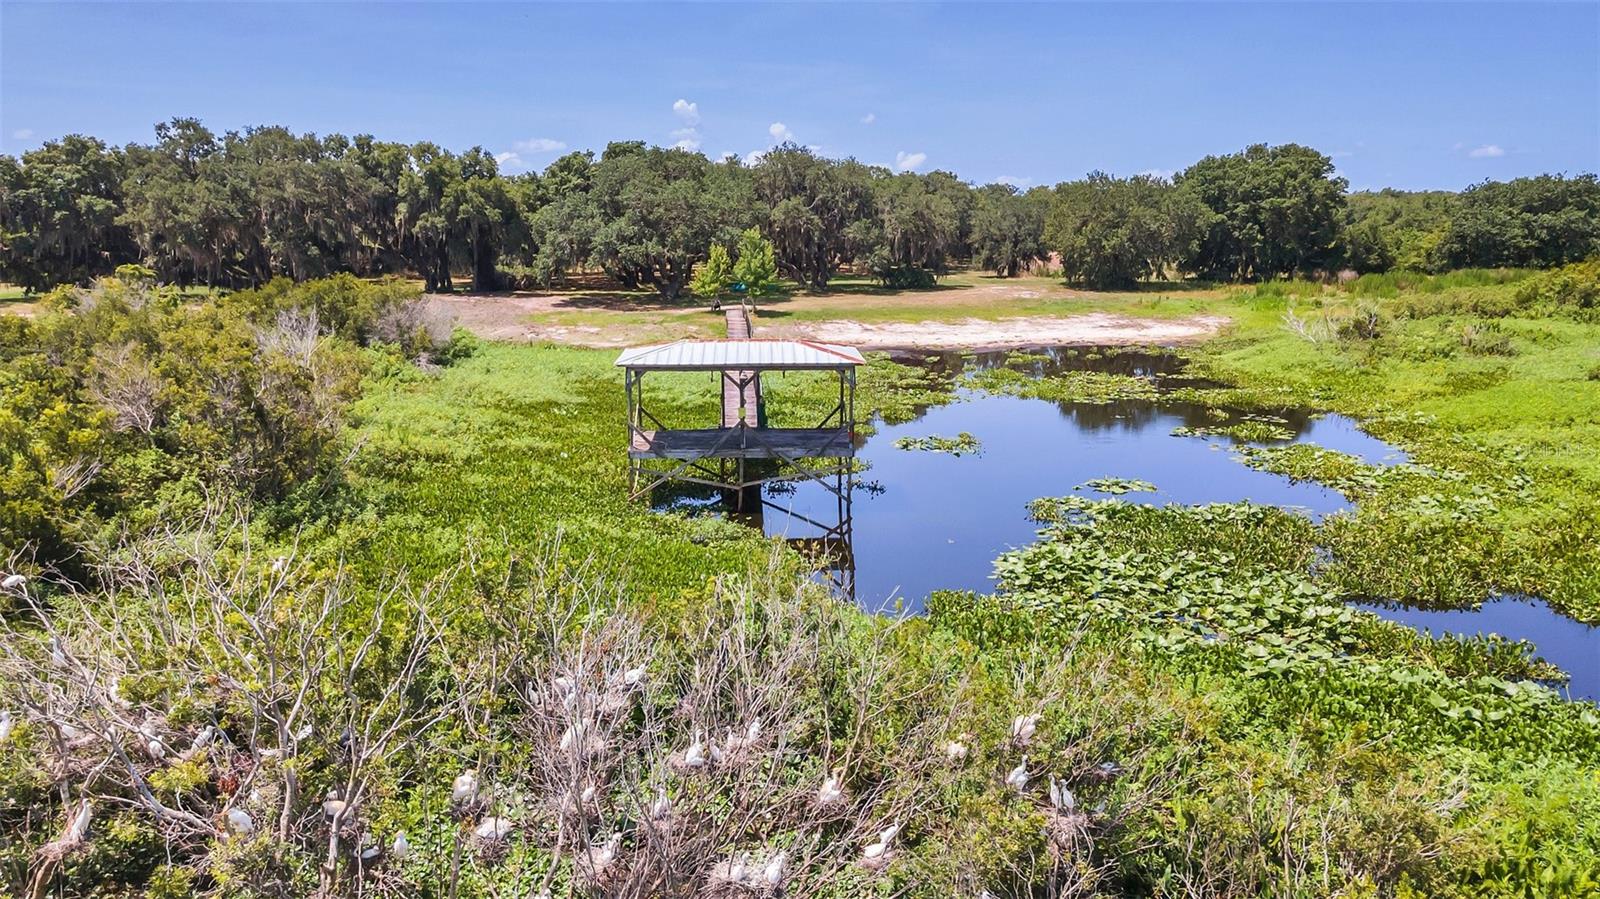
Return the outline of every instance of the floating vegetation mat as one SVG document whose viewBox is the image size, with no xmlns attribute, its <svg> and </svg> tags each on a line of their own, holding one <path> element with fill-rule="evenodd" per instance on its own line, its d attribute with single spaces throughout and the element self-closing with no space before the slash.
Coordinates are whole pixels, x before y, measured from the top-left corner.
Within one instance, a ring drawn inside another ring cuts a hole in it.
<svg viewBox="0 0 1600 899">
<path fill-rule="evenodd" d="M 1150 482 L 1136 479 L 1108 477 L 1092 479 L 1076 486 L 1074 490 L 1087 490 L 1112 495 L 1122 495 L 1132 492 L 1155 492 L 1158 488 Z"/>
<path fill-rule="evenodd" d="M 920 437 L 903 437 L 894 441 L 894 446 L 900 450 L 948 453 L 954 456 L 975 455 L 981 452 L 981 443 L 975 436 L 967 432 L 962 432 L 954 437 L 946 437 L 935 435 Z"/>
</svg>

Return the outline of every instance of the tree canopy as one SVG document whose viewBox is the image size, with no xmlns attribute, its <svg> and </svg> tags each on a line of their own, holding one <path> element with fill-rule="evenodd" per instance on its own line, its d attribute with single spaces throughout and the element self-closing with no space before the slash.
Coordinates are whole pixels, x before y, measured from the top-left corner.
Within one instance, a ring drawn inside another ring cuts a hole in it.
<svg viewBox="0 0 1600 899">
<path fill-rule="evenodd" d="M 132 262 L 149 267 L 162 282 L 246 289 L 282 276 L 301 281 L 344 271 L 365 277 L 409 273 L 433 291 L 454 289 L 462 278 L 475 290 L 556 285 L 572 272 L 599 269 L 625 286 L 677 296 L 714 243 L 730 250 L 752 226 L 770 243 L 777 275 L 820 292 L 846 267 L 892 286 L 924 287 L 955 266 L 970 262 L 1012 277 L 1051 251 L 1059 253 L 1068 276 L 1087 285 L 1118 286 L 1179 273 L 1229 281 L 1334 272 L 1505 266 L 1552 267 L 1600 253 L 1600 182 L 1591 174 L 1485 182 L 1460 193 L 1383 191 L 1348 194 L 1329 157 L 1307 147 L 1254 145 L 1238 153 L 1206 157 L 1171 180 L 1099 174 L 1022 194 L 1000 183 L 976 188 L 950 172 L 896 172 L 785 143 L 747 162 L 628 141 L 560 156 L 541 173 L 507 174 L 483 147 L 457 153 L 426 141 L 407 145 L 358 136 L 298 134 L 276 125 L 217 134 L 190 117 L 157 125 L 154 142 L 118 148 L 75 134 L 17 156 L 0 156 L 0 279 L 33 290 L 88 281 Z"/>
<path fill-rule="evenodd" d="M 1200 239 L 1183 263 L 1185 270 L 1216 279 L 1258 279 L 1325 269 L 1336 260 L 1336 246 L 1345 205 L 1346 180 L 1336 175 L 1331 158 L 1295 143 L 1272 147 L 1257 143 L 1236 154 L 1206 157 L 1175 176 L 1175 184 L 1202 203 L 1212 212 Z"/>
</svg>

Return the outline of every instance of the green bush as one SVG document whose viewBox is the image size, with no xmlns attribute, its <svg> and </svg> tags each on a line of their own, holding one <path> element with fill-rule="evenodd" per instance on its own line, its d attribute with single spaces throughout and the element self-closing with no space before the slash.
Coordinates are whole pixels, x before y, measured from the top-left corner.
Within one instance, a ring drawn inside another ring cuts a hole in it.
<svg viewBox="0 0 1600 899">
<path fill-rule="evenodd" d="M 1600 322 L 1600 256 L 1585 261 L 1567 265 L 1539 275 L 1524 282 L 1517 292 L 1517 300 L 1526 307 L 1537 309 L 1547 314 L 1557 314 L 1588 322 Z"/>
</svg>

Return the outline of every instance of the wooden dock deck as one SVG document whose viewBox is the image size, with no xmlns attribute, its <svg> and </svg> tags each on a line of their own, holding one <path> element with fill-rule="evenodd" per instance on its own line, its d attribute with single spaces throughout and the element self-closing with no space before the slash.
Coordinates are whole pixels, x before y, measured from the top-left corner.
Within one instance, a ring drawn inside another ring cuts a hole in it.
<svg viewBox="0 0 1600 899">
<path fill-rule="evenodd" d="M 762 423 L 762 396 L 759 373 L 750 371 L 724 371 L 722 378 L 722 428 L 729 428 L 741 423 L 741 409 L 743 422 L 748 427 L 760 427 Z M 727 334 L 729 339 L 748 340 L 752 338 L 752 327 L 747 308 L 742 303 L 724 307 Z"/>
<path fill-rule="evenodd" d="M 712 428 L 705 429 L 637 430 L 633 435 L 630 456 L 637 459 L 649 458 L 691 460 L 706 458 L 751 459 L 795 459 L 826 457 L 843 458 L 854 456 L 854 445 L 848 428 L 746 428 L 740 429 Z"/>
</svg>

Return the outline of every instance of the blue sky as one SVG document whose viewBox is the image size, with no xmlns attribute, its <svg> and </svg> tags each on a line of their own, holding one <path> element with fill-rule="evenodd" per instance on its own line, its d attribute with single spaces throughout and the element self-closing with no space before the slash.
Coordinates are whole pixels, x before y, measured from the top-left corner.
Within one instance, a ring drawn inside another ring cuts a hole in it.
<svg viewBox="0 0 1600 899">
<path fill-rule="evenodd" d="M 368 133 L 390 140 L 432 140 L 458 151 L 477 144 L 503 156 L 507 170 L 539 169 L 567 148 L 600 148 L 614 138 L 693 145 L 710 155 L 756 153 L 784 136 L 831 154 L 920 171 L 947 168 L 969 180 L 1048 184 L 1098 169 L 1120 174 L 1178 169 L 1206 154 L 1232 152 L 1252 142 L 1300 142 L 1329 153 L 1355 188 L 1459 188 L 1486 178 L 1600 170 L 1600 4 L 1071 4 L 863 5 L 209 4 L 0 4 L 0 150 L 15 154 L 68 132 L 90 133 L 115 143 L 152 140 L 156 121 L 195 115 L 216 131 L 279 123 L 298 131 Z"/>
</svg>

